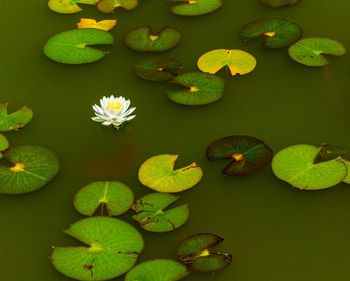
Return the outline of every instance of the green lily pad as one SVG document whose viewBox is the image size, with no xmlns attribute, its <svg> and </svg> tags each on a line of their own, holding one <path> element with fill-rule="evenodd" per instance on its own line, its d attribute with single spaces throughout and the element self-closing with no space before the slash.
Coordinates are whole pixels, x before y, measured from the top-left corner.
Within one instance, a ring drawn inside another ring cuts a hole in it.
<svg viewBox="0 0 350 281">
<path fill-rule="evenodd" d="M 169 50 L 173 48 L 180 43 L 182 36 L 179 30 L 175 28 L 171 27 L 165 27 L 161 29 L 161 31 L 155 34 L 152 30 L 151 26 L 143 26 L 137 27 L 129 31 L 126 35 L 124 39 L 126 44 L 130 49 L 141 52 L 161 52 Z"/>
<path fill-rule="evenodd" d="M 350 184 L 350 161 L 345 159 L 342 159 L 343 163 L 346 165 L 348 170 L 347 175 L 343 181 L 344 182 L 348 184 Z"/>
<path fill-rule="evenodd" d="M 278 178 L 287 182 L 297 188 L 307 190 L 318 190 L 332 187 L 343 181 L 347 175 L 348 170 L 342 159 L 338 158 L 315 164 L 314 163 L 322 148 L 309 145 L 302 144 L 291 146 L 280 151 L 274 156 L 272 163 L 272 169 L 274 173 Z"/>
<path fill-rule="evenodd" d="M 167 81 L 173 79 L 177 75 L 177 71 L 182 68 L 182 64 L 178 61 L 174 59 L 170 58 L 162 57 L 157 57 L 153 58 L 149 58 L 138 63 L 134 66 L 134 70 L 137 76 L 141 78 L 146 80 L 159 82 L 162 81 Z"/>
<path fill-rule="evenodd" d="M 280 8 L 289 6 L 296 5 L 302 2 L 302 0 L 260 0 L 264 5 L 275 8 Z"/>
<path fill-rule="evenodd" d="M 77 13 L 81 11 L 83 11 L 82 10 L 78 4 L 87 4 L 92 5 L 96 4 L 99 0 L 49 0 L 48 5 L 51 10 L 58 13 L 64 14 L 68 14 Z"/>
<path fill-rule="evenodd" d="M 150 158 L 143 163 L 139 169 L 138 174 L 139 181 L 144 185 L 158 192 L 169 193 L 174 193 L 183 191 L 193 187 L 198 183 L 199 183 L 203 175 L 202 169 L 195 163 L 193 163 L 185 167 L 175 170 L 174 168 L 178 155 L 165 154 L 161 154 Z"/>
<path fill-rule="evenodd" d="M 302 35 L 303 31 L 302 27 L 298 24 L 288 19 L 276 17 L 270 18 L 259 19 L 251 22 L 245 25 L 241 30 L 240 34 L 246 41 L 252 39 L 261 38 L 260 42 L 260 46 L 268 48 L 280 48 L 288 46 L 293 43 L 297 41 Z"/>
<path fill-rule="evenodd" d="M 53 251 L 51 257 L 52 264 L 58 271 L 67 277 L 79 280 L 107 280 L 112 279 L 123 274 L 133 267 L 143 249 L 144 245 L 143 239 L 139 232 L 132 226 L 125 222 L 118 219 L 105 217 L 92 217 L 78 221 L 63 232 L 89 246 L 61 247 L 53 247 Z"/>
<path fill-rule="evenodd" d="M 140 223 L 141 227 L 145 230 L 152 232 L 167 232 L 172 231 L 182 226 L 187 220 L 189 216 L 189 212 L 188 205 L 184 205 L 167 210 L 164 210 L 180 198 L 171 194 L 159 193 L 151 193 L 137 200 L 133 207 L 132 207 L 137 214 L 133 216 L 133 219 Z"/>
<path fill-rule="evenodd" d="M 170 10 L 173 13 L 177 15 L 186 16 L 197 16 L 207 14 L 215 11 L 220 8 L 223 4 L 223 0 L 169 0 L 176 3 L 180 2 L 180 4 L 176 4 L 176 5 L 171 7 Z"/>
<path fill-rule="evenodd" d="M 200 72 L 193 72 L 179 75 L 171 81 L 179 85 L 187 88 L 186 90 L 168 91 L 168 98 L 172 101 L 181 104 L 194 106 L 199 105 L 203 105 L 215 102 L 223 97 L 225 85 L 223 78 Z"/>
<path fill-rule="evenodd" d="M 57 173 L 59 169 L 59 162 L 55 155 L 47 149 L 36 146 L 27 145 L 11 148 L 4 152 L 4 157 L 14 165 L 12 167 L 0 166 L 0 193 L 9 194 L 21 194 L 34 191 L 40 188 L 50 181 Z"/>
<path fill-rule="evenodd" d="M 92 216 L 96 211 L 99 206 L 101 206 L 101 215 L 103 215 L 104 207 L 106 207 L 109 216 L 117 216 L 127 212 L 133 203 L 134 199 L 134 195 L 130 188 L 122 183 L 114 181 L 115 182 L 107 182 L 95 182 L 88 185 L 84 187 L 78 191 L 74 198 L 74 206 L 77 211 L 82 214 L 88 216 Z"/>
<path fill-rule="evenodd" d="M 188 275 L 189 273 L 186 267 L 178 262 L 173 260 L 163 259 L 157 259 L 155 260 L 147 261 L 140 264 L 135 267 L 127 273 L 124 280 L 127 281 L 176 281 L 181 279 Z"/>
<path fill-rule="evenodd" d="M 302 39 L 289 47 L 289 56 L 295 61 L 302 64 L 315 67 L 324 66 L 330 63 L 327 57 L 323 56 L 326 55 L 341 56 L 345 54 L 346 50 L 342 44 L 334 40 L 326 38 L 306 38 Z"/>
<path fill-rule="evenodd" d="M 43 49 L 45 55 L 52 60 L 60 63 L 71 64 L 78 64 L 91 63 L 101 59 L 106 55 L 106 51 L 93 48 L 88 46 L 95 45 L 113 44 L 113 35 L 105 31 L 97 29 L 77 29 L 60 33 L 50 38 Z"/>
<path fill-rule="evenodd" d="M 33 111 L 29 108 L 25 106 L 17 111 L 10 114 L 8 114 L 8 103 L 0 103 L 0 130 L 1 132 L 5 132 L 14 130 L 18 130 L 22 128 L 32 120 L 33 116 Z"/>
<path fill-rule="evenodd" d="M 211 250 L 217 246 L 218 244 L 222 243 L 224 239 L 216 235 L 208 233 L 199 233 L 191 236 L 184 240 L 180 245 L 177 250 L 177 255 L 185 264 L 191 271 L 204 272 L 215 272 L 223 269 L 230 265 L 232 260 L 232 255 L 223 253 L 213 253 Z"/>
<path fill-rule="evenodd" d="M 215 160 L 227 160 L 225 159 L 233 160 L 221 171 L 225 174 L 231 176 L 245 176 L 255 174 L 266 168 L 271 162 L 273 153 L 270 147 L 260 140 L 256 138 L 248 136 L 229 136 L 227 137 L 221 138 L 213 142 L 208 146 L 206 154 L 208 159 L 212 161 Z"/>
<path fill-rule="evenodd" d="M 9 148 L 9 143 L 6 137 L 2 134 L 0 134 L 0 151 L 3 151 Z"/>
<path fill-rule="evenodd" d="M 100 0 L 97 5 L 98 10 L 105 13 L 114 13 L 115 9 L 118 8 L 122 8 L 126 10 L 130 10 L 135 9 L 138 5 L 138 0 Z"/>
</svg>

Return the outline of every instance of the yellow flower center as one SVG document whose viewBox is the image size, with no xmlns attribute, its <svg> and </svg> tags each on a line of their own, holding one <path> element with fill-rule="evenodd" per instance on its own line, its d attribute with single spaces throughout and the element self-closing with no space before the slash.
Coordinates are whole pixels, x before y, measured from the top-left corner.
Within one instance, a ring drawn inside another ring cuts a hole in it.
<svg viewBox="0 0 350 281">
<path fill-rule="evenodd" d="M 25 165 L 22 163 L 19 162 L 15 164 L 16 165 L 12 167 L 8 169 L 11 169 L 9 170 L 15 173 L 17 173 L 25 171 Z"/>
<path fill-rule="evenodd" d="M 118 101 L 109 101 L 107 105 L 108 105 L 109 108 L 117 111 L 118 112 L 120 111 L 121 107 L 121 103 Z"/>
</svg>

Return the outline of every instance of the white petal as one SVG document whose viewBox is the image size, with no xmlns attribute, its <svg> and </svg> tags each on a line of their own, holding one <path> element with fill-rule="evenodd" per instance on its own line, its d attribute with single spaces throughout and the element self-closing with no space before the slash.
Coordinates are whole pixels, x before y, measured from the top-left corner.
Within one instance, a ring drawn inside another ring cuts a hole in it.
<svg viewBox="0 0 350 281">
<path fill-rule="evenodd" d="M 129 121 L 135 118 L 136 116 L 137 115 L 133 115 L 128 117 L 124 120 L 126 121 Z"/>
<path fill-rule="evenodd" d="M 112 121 L 106 121 L 101 124 L 107 126 L 108 126 L 112 124 Z"/>
<path fill-rule="evenodd" d="M 125 111 L 124 115 L 127 116 L 134 112 L 136 108 L 137 107 L 132 107 L 134 108 L 130 108 L 126 113 Z"/>
</svg>

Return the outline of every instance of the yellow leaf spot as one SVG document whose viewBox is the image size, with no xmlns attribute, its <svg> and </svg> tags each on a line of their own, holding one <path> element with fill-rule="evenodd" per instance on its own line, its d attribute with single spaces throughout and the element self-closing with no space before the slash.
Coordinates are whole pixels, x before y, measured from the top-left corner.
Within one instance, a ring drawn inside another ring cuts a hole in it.
<svg viewBox="0 0 350 281">
<path fill-rule="evenodd" d="M 160 37 L 157 35 L 150 35 L 149 38 L 151 41 L 154 41 L 158 39 Z"/>
<path fill-rule="evenodd" d="M 231 155 L 232 158 L 239 162 L 240 160 L 241 162 L 244 158 L 244 155 L 240 153 L 235 153 Z"/>
<path fill-rule="evenodd" d="M 78 29 L 91 28 L 99 29 L 101 30 L 108 31 L 110 30 L 116 25 L 117 21 L 115 20 L 103 20 L 98 22 L 95 20 L 94 19 L 82 18 L 78 24 L 78 26 L 77 24 Z"/>
<path fill-rule="evenodd" d="M 276 32 L 265 32 L 264 35 L 270 37 L 271 37 L 271 38 L 276 36 Z"/>
<path fill-rule="evenodd" d="M 19 162 L 14 165 L 16 166 L 14 166 L 10 168 L 9 168 L 11 172 L 17 173 L 25 171 L 25 165 L 22 163 Z"/>
<path fill-rule="evenodd" d="M 205 257 L 210 255 L 210 253 L 208 249 L 204 249 L 204 251 L 203 249 L 199 255 L 201 257 Z"/>
<path fill-rule="evenodd" d="M 196 4 L 197 2 L 197 0 L 188 0 L 188 4 Z"/>
<path fill-rule="evenodd" d="M 193 92 L 198 92 L 200 89 L 199 88 L 195 86 L 191 86 L 190 88 L 190 92 L 195 93 Z"/>
</svg>

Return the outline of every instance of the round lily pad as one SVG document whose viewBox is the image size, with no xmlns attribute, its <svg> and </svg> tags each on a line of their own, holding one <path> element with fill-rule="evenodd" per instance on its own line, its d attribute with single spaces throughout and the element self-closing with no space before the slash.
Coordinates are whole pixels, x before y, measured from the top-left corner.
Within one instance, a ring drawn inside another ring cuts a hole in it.
<svg viewBox="0 0 350 281">
<path fill-rule="evenodd" d="M 134 199 L 134 195 L 130 188 L 122 183 L 116 181 L 112 182 L 107 181 L 105 182 L 95 182 L 88 185 L 84 187 L 78 191 L 74 198 L 74 206 L 77 211 L 82 214 L 88 216 L 92 216 L 96 211 L 99 206 L 101 206 L 101 215 L 103 215 L 104 207 L 106 207 L 109 216 L 117 216 L 126 212 L 127 212 L 133 203 Z"/>
<path fill-rule="evenodd" d="M 153 58 L 149 58 L 138 63 L 134 66 L 134 70 L 137 76 L 141 78 L 146 80 L 159 82 L 162 81 L 167 81 L 172 79 L 178 74 L 178 70 L 182 68 L 182 64 L 178 61 L 174 59 L 165 57 L 155 57 Z"/>
<path fill-rule="evenodd" d="M 207 14 L 215 11 L 220 8 L 223 4 L 223 0 L 170 0 L 171 2 L 180 3 L 171 7 L 170 10 L 173 13 L 177 15 L 186 16 L 197 16 Z"/>
<path fill-rule="evenodd" d="M 189 210 L 187 205 L 183 205 L 172 209 L 166 210 L 165 209 L 179 199 L 179 197 L 170 194 L 160 193 L 153 193 L 145 196 L 139 199 L 135 203 L 132 208 L 134 209 L 137 214 L 133 216 L 133 219 L 139 222 L 142 228 L 148 231 L 153 232 L 165 232 L 172 231 L 178 228 L 184 224 L 187 220 L 189 216 Z"/>
<path fill-rule="evenodd" d="M 280 48 L 288 46 L 293 43 L 297 41 L 302 35 L 303 31 L 302 27 L 298 24 L 288 19 L 284 18 L 275 17 L 273 18 L 269 18 L 259 19 L 251 22 L 245 25 L 241 30 L 240 34 L 245 41 L 252 39 L 261 38 L 260 42 L 260 46 L 268 48 Z"/>
<path fill-rule="evenodd" d="M 68 64 L 78 64 L 91 63 L 101 59 L 108 53 L 105 51 L 90 47 L 92 45 L 97 45 L 112 44 L 114 39 L 112 35 L 105 31 L 97 29 L 77 29 L 60 33 L 50 38 L 44 47 L 43 51 L 46 56 L 56 62 Z"/>
<path fill-rule="evenodd" d="M 114 13 L 115 9 L 118 8 L 122 8 L 126 10 L 130 10 L 135 9 L 138 5 L 138 0 L 100 0 L 97 5 L 98 10 L 105 13 Z"/>
<path fill-rule="evenodd" d="M 51 257 L 52 265 L 62 274 L 70 278 L 78 280 L 107 280 L 112 279 L 123 274 L 133 267 L 144 246 L 143 238 L 137 230 L 127 223 L 118 219 L 105 217 L 91 217 L 79 221 L 70 226 L 64 233 L 78 240 L 88 246 L 64 247 L 53 247 L 53 251 Z"/>
<path fill-rule="evenodd" d="M 296 5 L 302 2 L 302 0 L 260 0 L 264 5 L 275 8 L 280 8 L 289 6 Z"/>
<path fill-rule="evenodd" d="M 213 253 L 212 250 L 214 248 L 219 244 L 223 242 L 224 239 L 216 235 L 208 233 L 200 233 L 191 236 L 184 240 L 179 246 L 177 250 L 177 255 L 186 265 L 191 271 L 204 272 L 215 272 L 223 269 L 230 265 L 232 260 L 232 255 L 223 253 Z"/>
<path fill-rule="evenodd" d="M 223 79 L 219 77 L 204 73 L 200 72 L 193 72 L 179 75 L 171 81 L 179 85 L 187 88 L 188 89 L 173 91 L 168 91 L 168 98 L 172 101 L 180 104 L 193 106 L 209 104 L 221 99 L 224 93 L 225 84 Z"/>
<path fill-rule="evenodd" d="M 174 168 L 178 155 L 165 154 L 161 154 L 150 158 L 143 163 L 139 169 L 138 174 L 139 181 L 144 185 L 158 192 L 169 193 L 174 193 L 183 191 L 193 187 L 200 181 L 203 175 L 202 169 L 195 163 L 193 163 L 185 167 L 174 170 Z"/>
<path fill-rule="evenodd" d="M 126 35 L 124 39 L 126 44 L 130 49 L 141 52 L 161 52 L 169 50 L 173 48 L 180 43 L 182 36 L 179 30 L 175 28 L 171 27 L 165 27 L 161 29 L 161 31 L 155 34 L 152 30 L 151 26 L 143 26 L 137 27 L 129 31 Z"/>
<path fill-rule="evenodd" d="M 278 178 L 287 182 L 297 188 L 307 190 L 317 190 L 332 187 L 343 181 L 347 175 L 348 171 L 346 166 L 341 159 L 338 158 L 315 164 L 314 162 L 321 150 L 321 147 L 317 147 L 310 145 L 300 144 L 302 145 L 297 145 L 291 146 L 280 151 L 274 156 L 272 163 L 272 168 L 274 173 Z"/>
<path fill-rule="evenodd" d="M 315 67 L 324 66 L 330 63 L 327 57 L 323 56 L 326 55 L 341 56 L 345 54 L 346 50 L 342 44 L 334 40 L 326 38 L 306 38 L 302 39 L 289 47 L 289 56 L 295 61 L 302 64 Z"/>
<path fill-rule="evenodd" d="M 8 114 L 8 103 L 0 103 L 0 130 L 1 132 L 5 132 L 15 130 L 19 130 L 31 121 L 33 117 L 33 111 L 29 108 L 25 106 L 17 111 L 10 114 Z"/>
<path fill-rule="evenodd" d="M 262 141 L 254 137 L 246 136 L 229 136 L 227 137 L 221 138 L 213 142 L 208 146 L 206 154 L 208 159 L 212 161 L 215 160 L 227 160 L 225 159 L 233 160 L 221 171 L 225 174 L 231 176 L 245 176 L 255 174 L 266 168 L 271 162 L 273 153 L 270 147 Z"/>
<path fill-rule="evenodd" d="M 12 148 L 4 152 L 4 157 L 14 165 L 10 167 L 4 166 L 0 166 L 0 193 L 9 194 L 21 194 L 34 191 L 40 188 L 50 181 L 57 173 L 59 169 L 59 162 L 55 155 L 47 149 L 36 146 L 26 145 Z"/>
<path fill-rule="evenodd" d="M 181 279 L 188 275 L 189 273 L 186 267 L 178 262 L 173 260 L 163 259 L 157 259 L 155 260 L 147 261 L 140 264 L 135 267 L 127 273 L 124 280 L 127 281 L 176 281 Z"/>
<path fill-rule="evenodd" d="M 240 50 L 217 49 L 208 52 L 204 54 L 199 58 L 197 63 L 198 67 L 202 72 L 206 72 L 212 74 L 216 73 L 223 68 L 227 66 L 230 70 L 232 76 L 239 74 L 242 75 L 247 74 L 251 72 L 255 69 L 256 65 L 256 59 L 250 54 L 244 51 Z"/>
<path fill-rule="evenodd" d="M 82 11 L 82 10 L 78 4 L 87 4 L 92 5 L 96 4 L 99 0 L 49 0 L 48 5 L 51 10 L 58 13 L 65 14 L 69 14 L 76 13 Z"/>
</svg>

